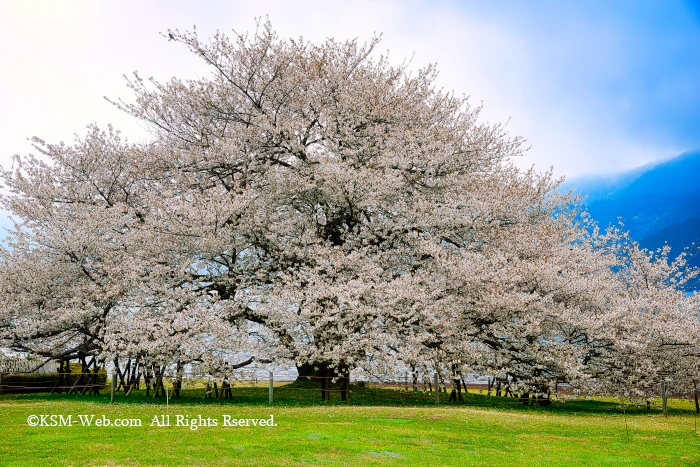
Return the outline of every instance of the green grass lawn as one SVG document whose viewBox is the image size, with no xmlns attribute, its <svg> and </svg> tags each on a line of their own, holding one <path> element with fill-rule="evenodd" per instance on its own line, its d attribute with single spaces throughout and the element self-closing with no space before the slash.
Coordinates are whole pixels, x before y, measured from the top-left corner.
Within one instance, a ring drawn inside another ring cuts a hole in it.
<svg viewBox="0 0 700 467">
<path fill-rule="evenodd" d="M 300 387 L 276 387 L 275 407 L 267 406 L 267 388 L 235 387 L 233 401 L 203 400 L 201 388 L 185 390 L 180 400 L 154 399 L 139 391 L 126 398 L 120 393 L 115 404 L 109 403 L 109 395 L 89 396 L 36 394 L 0 396 L 0 466 L 117 466 L 169 466 L 292 465 L 507 466 L 647 465 L 652 466 L 700 466 L 700 436 L 694 430 L 693 404 L 685 400 L 673 400 L 669 417 L 664 419 L 657 407 L 648 412 L 642 407 L 627 407 L 628 438 L 620 402 L 605 400 L 570 400 L 545 408 L 521 405 L 513 399 L 497 398 L 471 392 L 463 403 L 434 405 L 432 395 L 387 389 L 355 389 L 350 403 L 334 400 L 322 404 L 319 394 Z M 141 419 L 142 427 L 82 427 L 77 416 L 82 414 L 111 419 Z M 30 415 L 73 415 L 73 427 L 28 425 L 27 420 Z M 269 419 L 272 414 L 277 427 L 221 427 L 225 415 L 237 418 Z M 177 414 L 190 419 L 200 416 L 217 420 L 219 426 L 192 428 L 175 425 Z M 155 416 L 170 414 L 171 427 L 149 426 Z"/>
</svg>

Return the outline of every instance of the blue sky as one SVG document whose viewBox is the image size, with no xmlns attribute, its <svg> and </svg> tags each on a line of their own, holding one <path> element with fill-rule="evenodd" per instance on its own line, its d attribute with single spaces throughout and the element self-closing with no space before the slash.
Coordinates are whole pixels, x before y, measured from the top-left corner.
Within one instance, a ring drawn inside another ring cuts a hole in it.
<svg viewBox="0 0 700 467">
<path fill-rule="evenodd" d="M 196 24 L 200 34 L 207 35 L 217 29 L 245 32 L 254 28 L 254 18 L 267 15 L 282 36 L 301 36 L 315 42 L 328 37 L 369 39 L 374 32 L 383 33 L 381 48 L 397 61 L 412 56 L 415 67 L 436 61 L 440 70 L 439 84 L 484 105 L 485 121 L 507 121 L 510 133 L 525 136 L 531 149 L 517 164 L 545 170 L 553 165 L 556 174 L 571 178 L 586 174 L 616 172 L 700 148 L 700 8 L 697 2 L 552 1 L 426 2 L 410 1 L 352 2 L 219 1 L 119 2 L 0 0 L 0 115 L 0 164 L 8 168 L 12 154 L 26 154 L 32 150 L 25 138 L 36 135 L 53 142 L 71 141 L 74 133 L 83 134 L 88 123 L 113 124 L 134 141 L 148 137 L 142 126 L 107 103 L 102 96 L 130 98 L 122 76 L 138 69 L 142 75 L 165 79 L 174 76 L 186 78 L 206 75 L 209 71 L 183 48 L 158 36 L 169 27 L 187 29 Z"/>
</svg>

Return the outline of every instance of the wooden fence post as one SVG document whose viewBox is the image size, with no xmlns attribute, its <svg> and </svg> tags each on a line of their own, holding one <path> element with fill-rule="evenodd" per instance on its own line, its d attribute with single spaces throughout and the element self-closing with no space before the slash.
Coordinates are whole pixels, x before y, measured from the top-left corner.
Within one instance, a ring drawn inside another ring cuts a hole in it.
<svg viewBox="0 0 700 467">
<path fill-rule="evenodd" d="M 117 376 L 116 371 L 113 370 L 112 372 L 111 393 L 111 402 L 113 403 L 115 400 L 116 389 L 117 381 Z"/>
<path fill-rule="evenodd" d="M 274 386 L 273 385 L 274 381 L 273 376 L 273 371 L 269 371 L 269 405 L 272 406 L 274 398 L 273 395 Z"/>
<path fill-rule="evenodd" d="M 667 397 L 667 395 L 666 380 L 662 379 L 661 384 L 661 390 L 662 404 L 664 418 L 668 416 Z"/>
<path fill-rule="evenodd" d="M 439 405 L 439 376 L 437 372 L 436 372 L 434 376 L 434 385 L 435 405 Z"/>
</svg>

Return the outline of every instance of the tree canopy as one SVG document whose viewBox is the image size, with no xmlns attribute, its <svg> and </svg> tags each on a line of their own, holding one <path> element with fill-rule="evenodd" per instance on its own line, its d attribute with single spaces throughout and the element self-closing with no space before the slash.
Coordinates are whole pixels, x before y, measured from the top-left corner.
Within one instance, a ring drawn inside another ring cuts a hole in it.
<svg viewBox="0 0 700 467">
<path fill-rule="evenodd" d="M 146 123 L 153 133 L 150 142 L 134 144 L 121 140 L 118 131 L 90 126 L 86 136 L 69 145 L 33 140 L 42 157 L 15 157 L 13 167 L 2 172 L 3 206 L 12 212 L 17 223 L 0 255 L 0 345 L 58 360 L 87 352 L 103 361 L 137 357 L 162 365 L 198 362 L 213 376 L 253 361 L 292 361 L 343 373 L 356 367 L 385 372 L 398 365 L 423 373 L 435 370 L 493 375 L 525 388 L 544 391 L 562 382 L 603 391 L 644 391 L 662 375 L 674 374 L 683 385 L 698 378 L 698 296 L 684 293 L 681 286 L 697 273 L 687 268 L 683 254 L 671 263 L 667 250 L 648 253 L 618 230 L 599 231 L 571 195 L 559 193 L 551 173 L 518 170 L 511 161 L 523 153 L 523 138 L 509 136 L 503 125 L 483 123 L 467 99 L 437 88 L 435 66 L 412 71 L 376 53 L 377 37 L 366 43 L 329 40 L 320 45 L 279 38 L 266 22 L 252 36 L 216 34 L 205 43 L 193 32 L 168 31 L 167 38 L 184 45 L 212 67 L 211 77 L 162 83 L 135 75 L 127 82 L 135 98 L 113 104 Z"/>
</svg>

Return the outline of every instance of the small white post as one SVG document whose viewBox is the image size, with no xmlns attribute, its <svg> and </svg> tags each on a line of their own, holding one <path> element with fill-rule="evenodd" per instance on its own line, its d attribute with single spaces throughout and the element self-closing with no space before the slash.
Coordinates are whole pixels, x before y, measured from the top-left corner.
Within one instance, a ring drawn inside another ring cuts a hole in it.
<svg viewBox="0 0 700 467">
<path fill-rule="evenodd" d="M 273 394 L 273 390 L 274 386 L 273 385 L 274 381 L 273 376 L 273 371 L 269 371 L 269 405 L 272 407 L 274 398 Z"/>
</svg>

